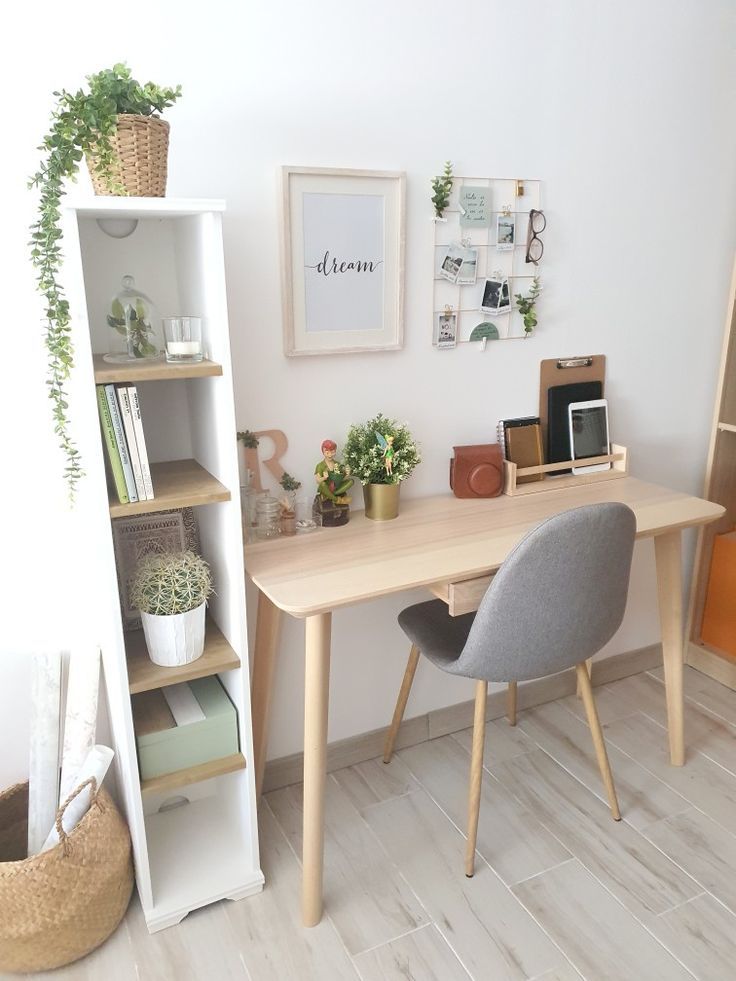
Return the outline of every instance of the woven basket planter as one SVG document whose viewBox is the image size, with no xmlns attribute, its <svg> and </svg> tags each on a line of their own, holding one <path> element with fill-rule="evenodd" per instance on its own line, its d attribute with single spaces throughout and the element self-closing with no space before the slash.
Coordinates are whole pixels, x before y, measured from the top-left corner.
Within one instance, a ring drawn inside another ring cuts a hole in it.
<svg viewBox="0 0 736 981">
<path fill-rule="evenodd" d="M 98 791 L 88 812 L 68 837 L 61 828 L 60 843 L 53 848 L 26 859 L 28 787 L 26 783 L 13 786 L 0 795 L 0 972 L 26 973 L 51 969 L 73 962 L 99 946 L 118 926 L 129 904 L 134 881 L 128 829 L 112 800 L 104 790 Z M 66 803 L 57 814 L 58 831 Z"/>
<path fill-rule="evenodd" d="M 117 118 L 117 130 L 110 140 L 118 159 L 118 165 L 112 176 L 121 183 L 127 196 L 164 197 L 166 191 L 168 146 L 169 142 L 169 123 L 157 117 L 132 114 L 119 114 Z M 96 156 L 90 152 L 86 158 L 95 194 L 108 196 L 112 194 L 105 179 L 95 170 Z"/>
</svg>

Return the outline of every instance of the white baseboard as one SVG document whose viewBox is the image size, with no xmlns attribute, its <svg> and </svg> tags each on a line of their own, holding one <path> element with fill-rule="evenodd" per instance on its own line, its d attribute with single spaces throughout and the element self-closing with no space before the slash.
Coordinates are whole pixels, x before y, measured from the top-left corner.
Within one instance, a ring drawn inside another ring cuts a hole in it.
<svg viewBox="0 0 736 981">
<path fill-rule="evenodd" d="M 470 727 L 473 723 L 473 700 L 432 711 L 403 721 L 397 735 L 395 747 L 400 749 Z M 631 675 L 656 668 L 662 664 L 662 651 L 660 643 L 636 650 L 594 661 L 592 665 L 592 685 L 603 685 Z M 388 726 L 360 734 L 329 744 L 327 748 L 327 772 L 369 760 L 381 755 Z M 520 683 L 518 687 L 518 709 L 522 710 L 572 694 L 577 689 L 574 668 L 543 679 Z M 266 762 L 263 791 L 267 792 L 300 782 L 303 777 L 303 753 L 298 753 Z M 505 716 L 506 691 L 502 690 L 489 694 L 487 701 L 487 720 Z"/>
</svg>

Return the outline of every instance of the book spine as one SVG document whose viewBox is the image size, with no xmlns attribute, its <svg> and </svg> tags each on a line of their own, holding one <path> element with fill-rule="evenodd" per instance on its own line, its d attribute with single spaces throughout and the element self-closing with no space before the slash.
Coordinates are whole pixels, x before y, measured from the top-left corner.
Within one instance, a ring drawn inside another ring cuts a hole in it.
<svg viewBox="0 0 736 981">
<path fill-rule="evenodd" d="M 147 499 L 144 486 L 132 415 L 127 386 L 117 386 L 116 391 L 132 469 L 138 500 L 143 501 Z"/>
<path fill-rule="evenodd" d="M 129 502 L 134 503 L 138 501 L 138 497 L 124 430 L 114 384 L 107 384 L 105 389 L 110 411 L 111 418 L 120 456 L 125 481 L 128 493 Z"/>
<path fill-rule="evenodd" d="M 98 408 L 106 450 L 119 503 L 124 504 L 130 503 L 114 431 L 105 386 L 96 386 Z"/>
<path fill-rule="evenodd" d="M 145 492 L 145 500 L 154 500 L 154 491 L 142 422 L 137 386 L 128 386 L 128 393 L 140 463 L 142 476 Z"/>
</svg>

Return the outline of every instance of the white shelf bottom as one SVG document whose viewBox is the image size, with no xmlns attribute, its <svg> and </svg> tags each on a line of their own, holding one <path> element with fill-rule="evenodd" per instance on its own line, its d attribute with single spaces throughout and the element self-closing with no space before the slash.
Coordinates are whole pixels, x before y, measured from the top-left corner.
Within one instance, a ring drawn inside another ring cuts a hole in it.
<svg viewBox="0 0 736 981">
<path fill-rule="evenodd" d="M 261 891 L 264 881 L 263 873 L 252 864 L 251 844 L 245 829 L 228 814 L 221 797 L 216 794 L 164 812 L 150 815 L 145 818 L 153 900 L 153 908 L 143 910 L 150 933 L 178 923 L 193 910 L 225 898 L 238 899 Z"/>
</svg>

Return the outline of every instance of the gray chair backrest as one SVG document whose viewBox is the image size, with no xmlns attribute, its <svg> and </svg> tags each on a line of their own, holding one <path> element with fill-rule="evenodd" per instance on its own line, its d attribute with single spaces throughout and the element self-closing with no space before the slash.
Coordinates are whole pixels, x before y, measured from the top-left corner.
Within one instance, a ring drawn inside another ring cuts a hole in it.
<svg viewBox="0 0 736 981">
<path fill-rule="evenodd" d="M 633 510 L 620 503 L 601 503 L 573 509 L 548 519 L 530 533 L 515 547 L 495 576 L 480 605 L 463 651 L 453 667 L 453 673 L 500 682 L 518 681 L 546 676 L 570 667 L 597 653 L 619 628 L 625 611 L 636 526 Z"/>
</svg>

